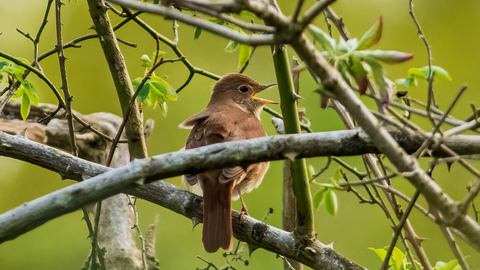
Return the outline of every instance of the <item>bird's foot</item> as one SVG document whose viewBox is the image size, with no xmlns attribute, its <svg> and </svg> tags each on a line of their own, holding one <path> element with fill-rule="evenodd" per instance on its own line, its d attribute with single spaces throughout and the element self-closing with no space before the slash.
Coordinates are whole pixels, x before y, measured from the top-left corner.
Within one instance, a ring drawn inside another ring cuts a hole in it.
<svg viewBox="0 0 480 270">
<path fill-rule="evenodd" d="M 246 206 L 244 205 L 241 210 L 240 213 L 240 219 L 242 219 L 242 217 L 247 216 L 249 216 L 248 213 Z"/>
</svg>

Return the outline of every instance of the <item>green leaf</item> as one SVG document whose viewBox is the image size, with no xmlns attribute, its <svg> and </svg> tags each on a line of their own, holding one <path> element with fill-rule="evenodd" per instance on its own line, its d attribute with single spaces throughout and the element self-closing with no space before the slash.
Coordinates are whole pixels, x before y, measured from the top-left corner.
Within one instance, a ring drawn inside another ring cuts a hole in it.
<svg viewBox="0 0 480 270">
<path fill-rule="evenodd" d="M 164 88 L 160 90 L 167 98 L 173 101 L 175 101 L 178 99 L 178 95 L 168 82 L 167 79 L 169 78 L 163 77 L 153 76 L 152 75 L 151 80 L 156 82 L 162 86 Z"/>
<path fill-rule="evenodd" d="M 9 66 L 10 66 L 12 62 L 4 60 L 2 61 L 0 61 L 0 71 L 4 68 L 2 67 Z"/>
<path fill-rule="evenodd" d="M 165 86 L 155 81 L 150 80 L 148 83 L 150 86 L 150 92 L 152 89 L 156 89 L 154 90 L 159 92 L 157 93 L 162 96 L 166 96 L 167 92 L 167 88 L 165 88 Z"/>
<path fill-rule="evenodd" d="M 168 112 L 168 110 L 167 103 L 165 102 L 161 102 L 163 103 L 159 103 L 160 107 L 160 110 L 163 116 L 166 117 Z"/>
<path fill-rule="evenodd" d="M 340 38 L 338 43 L 337 46 L 337 50 L 343 54 L 348 53 L 350 50 L 351 49 L 347 43 L 343 38 Z"/>
<path fill-rule="evenodd" d="M 417 86 L 418 83 L 417 82 L 416 78 L 412 76 L 409 77 L 404 79 L 397 79 L 395 82 L 395 84 L 400 85 L 402 85 L 406 87 L 411 86 Z"/>
<path fill-rule="evenodd" d="M 358 44 L 358 40 L 357 38 L 353 38 L 346 41 L 346 42 L 349 49 L 350 50 L 354 49 L 357 45 Z"/>
<path fill-rule="evenodd" d="M 337 62 L 337 68 L 340 73 L 345 81 L 349 86 L 353 88 L 354 87 L 353 80 L 352 75 L 351 77 L 350 69 L 346 61 L 342 59 Z"/>
<path fill-rule="evenodd" d="M 167 90 L 167 94 L 166 97 L 171 100 L 173 101 L 177 101 L 178 100 L 178 96 L 175 90 L 171 85 Z"/>
<path fill-rule="evenodd" d="M 28 95 L 25 94 L 25 90 L 24 93 L 23 97 L 22 95 L 21 111 L 21 115 L 23 120 L 26 120 L 30 112 L 30 98 L 29 100 Z"/>
<path fill-rule="evenodd" d="M 140 66 L 147 68 L 153 67 L 152 66 L 152 61 L 149 57 L 149 56 L 145 54 L 141 56 L 140 60 L 142 61 L 142 65 Z"/>
<path fill-rule="evenodd" d="M 237 69 L 239 69 L 249 60 L 250 54 L 253 48 L 247 45 L 241 44 L 240 46 L 239 55 L 239 59 Z"/>
<path fill-rule="evenodd" d="M 460 265 L 459 265 L 457 260 L 455 259 L 450 261 L 445 265 L 446 269 L 447 270 L 455 270 L 455 268 L 461 269 Z"/>
<path fill-rule="evenodd" d="M 365 93 L 368 87 L 369 82 L 368 81 L 367 74 L 360 60 L 360 59 L 353 55 L 350 58 L 352 64 L 351 65 L 350 69 L 352 73 L 353 78 L 354 77 L 357 84 L 360 95 L 366 94 Z"/>
<path fill-rule="evenodd" d="M 383 103 L 381 104 L 389 104 L 391 101 L 393 97 L 393 90 L 391 85 L 391 81 L 389 81 L 386 77 L 385 72 L 381 64 L 374 60 L 366 60 L 367 64 L 371 67 L 373 76 L 378 89 L 382 98 L 381 102 Z"/>
<path fill-rule="evenodd" d="M 336 213 L 338 209 L 338 203 L 336 195 L 334 191 L 330 189 L 326 192 L 324 200 L 325 202 L 325 207 L 327 211 L 330 215 L 335 216 Z"/>
<path fill-rule="evenodd" d="M 142 102 L 147 99 L 150 89 L 150 83 L 149 85 L 148 82 L 144 84 L 139 93 L 137 96 L 138 99 Z M 140 76 L 132 81 L 132 85 L 135 90 L 136 91 L 142 80 L 142 79 Z"/>
<path fill-rule="evenodd" d="M 375 50 L 373 51 L 363 50 L 361 51 L 355 51 L 355 53 L 354 54 L 362 58 L 371 58 L 378 61 L 388 64 L 395 64 L 404 62 L 409 60 L 413 58 L 413 54 L 395 51 L 389 51 Z"/>
<path fill-rule="evenodd" d="M 159 84 L 155 82 L 149 82 L 150 86 L 150 90 L 148 96 L 146 100 L 148 101 L 147 103 L 150 107 L 151 105 L 153 109 L 156 109 L 157 105 L 162 103 L 165 102 L 165 94 L 161 92 L 159 88 L 157 88 Z M 154 86 L 153 85 L 154 83 L 158 85 Z"/>
<path fill-rule="evenodd" d="M 380 39 L 382 34 L 383 20 L 382 16 L 380 16 L 379 20 L 366 32 L 358 42 L 356 47 L 355 50 L 365 50 L 379 42 Z"/>
<path fill-rule="evenodd" d="M 341 167 L 337 168 L 334 174 L 334 179 L 337 181 L 341 179 L 342 177 L 341 172 L 341 168 L 339 168 Z"/>
<path fill-rule="evenodd" d="M 13 65 L 8 66 L 4 66 L 2 69 L 2 71 L 7 73 L 14 77 L 17 80 L 21 82 L 23 82 L 22 74 L 23 72 L 22 70 L 16 67 L 14 67 L 17 66 L 13 63 L 11 63 L 15 65 L 15 66 L 11 66 Z"/>
<path fill-rule="evenodd" d="M 456 259 L 452 260 L 447 263 L 440 261 L 437 262 L 434 269 L 439 270 L 456 270 L 458 266 L 458 269 L 460 270 L 461 268 Z"/>
<path fill-rule="evenodd" d="M 333 53 L 336 43 L 334 39 L 329 36 L 329 34 L 328 34 L 319 28 L 315 26 L 310 24 L 308 27 L 309 32 L 311 33 L 315 41 L 317 41 L 325 51 L 327 51 L 331 53 Z"/>
<path fill-rule="evenodd" d="M 22 85 L 25 89 L 24 92 L 28 97 L 35 105 L 36 106 L 38 106 L 39 100 L 39 98 L 36 92 L 35 86 L 31 83 L 26 80 L 24 80 L 22 84 Z"/>
<path fill-rule="evenodd" d="M 401 269 L 401 267 L 404 257 L 405 259 L 405 254 L 399 249 L 396 247 L 394 247 L 394 249 L 392 253 L 392 257 L 396 267 L 396 269 Z"/>
<path fill-rule="evenodd" d="M 383 249 L 367 248 L 374 251 L 379 257 L 382 261 L 384 260 L 387 254 L 387 251 Z"/>
<path fill-rule="evenodd" d="M 202 30 L 203 29 L 199 27 L 195 27 L 194 30 L 194 40 L 198 39 L 200 37 Z"/>
<path fill-rule="evenodd" d="M 317 191 L 314 196 L 313 202 L 315 209 L 318 209 L 321 204 L 323 204 L 325 197 L 325 195 L 328 190 L 327 188 L 324 188 Z"/>
<path fill-rule="evenodd" d="M 157 56 L 157 62 L 160 59 L 162 59 L 166 53 L 165 51 L 160 51 L 159 49 Z M 154 51 L 152 54 L 152 59 L 155 59 L 155 55 L 157 52 L 158 51 Z"/>
<path fill-rule="evenodd" d="M 428 69 L 426 76 L 425 73 L 423 71 L 418 68 L 410 68 L 408 71 L 408 75 L 411 77 L 427 80 L 428 76 Z"/>
<path fill-rule="evenodd" d="M 432 66 L 432 73 L 434 73 L 434 78 L 437 79 L 448 81 L 452 81 L 452 80 L 448 72 L 442 68 L 438 66 Z M 420 71 L 422 71 L 426 78 L 428 78 L 429 68 L 430 67 L 426 66 L 420 69 Z"/>
<path fill-rule="evenodd" d="M 19 85 L 21 86 L 15 91 L 14 95 L 12 95 L 12 98 L 19 98 L 23 96 L 24 95 L 24 91 L 25 87 L 24 89 L 23 85 Z"/>
<path fill-rule="evenodd" d="M 239 13 L 241 14 L 244 15 L 251 17 L 255 17 L 255 15 L 249 11 L 245 10 L 243 10 Z"/>
<path fill-rule="evenodd" d="M 231 53 L 232 52 L 238 47 L 239 43 L 235 42 L 237 41 L 230 40 L 228 44 L 227 45 L 224 50 L 227 52 Z"/>
<path fill-rule="evenodd" d="M 208 20 L 211 22 L 216 23 L 214 24 L 224 25 L 225 23 L 225 21 L 219 19 L 214 17 L 210 17 Z"/>
</svg>

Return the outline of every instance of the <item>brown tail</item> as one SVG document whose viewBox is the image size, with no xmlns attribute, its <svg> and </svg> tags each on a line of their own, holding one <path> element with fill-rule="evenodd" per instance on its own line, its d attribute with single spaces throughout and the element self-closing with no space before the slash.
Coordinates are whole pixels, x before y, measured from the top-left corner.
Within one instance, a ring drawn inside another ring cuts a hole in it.
<svg viewBox="0 0 480 270">
<path fill-rule="evenodd" d="M 233 240 L 232 242 L 233 235 L 231 213 L 231 199 L 233 187 L 233 181 L 223 184 L 217 183 L 219 182 L 204 181 L 203 187 L 204 199 L 203 224 L 203 235 L 202 239 L 205 250 L 209 253 L 215 252 L 220 248 L 227 250 L 231 250 L 233 246 Z"/>
</svg>

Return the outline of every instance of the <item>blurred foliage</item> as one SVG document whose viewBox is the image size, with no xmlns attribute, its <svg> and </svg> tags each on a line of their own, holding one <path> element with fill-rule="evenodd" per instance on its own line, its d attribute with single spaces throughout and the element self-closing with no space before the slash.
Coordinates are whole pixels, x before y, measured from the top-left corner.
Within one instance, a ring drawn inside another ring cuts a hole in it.
<svg viewBox="0 0 480 270">
<path fill-rule="evenodd" d="M 451 114 L 463 120 L 471 114 L 469 102 L 479 103 L 480 78 L 477 69 L 480 58 L 475 52 L 480 41 L 479 15 L 480 1 L 465 1 L 460 5 L 453 1 L 441 0 L 414 1 L 416 15 L 432 48 L 434 65 L 442 67 L 455 79 L 451 82 L 439 82 L 434 85 L 436 101 L 441 109 L 445 109 L 463 84 L 468 83 L 469 88 Z M 81 212 L 75 212 L 49 222 L 33 231 L 0 245 L 0 269 L 79 269 L 91 250 Z M 347 192 L 336 192 L 336 200 L 340 206 L 333 217 L 325 211 L 316 211 L 315 223 L 319 241 L 326 243 L 335 242 L 334 250 L 370 269 L 378 269 L 382 262 L 367 247 L 388 246 L 392 232 L 390 222 L 378 206 L 358 203 L 358 198 Z M 407 63 L 384 67 L 392 80 L 405 77 L 410 68 L 428 65 L 425 46 L 416 34 L 416 27 L 408 15 L 408 0 L 366 1 L 345 0 L 334 3 L 332 7 L 342 17 L 351 35 L 359 37 L 382 15 L 383 21 L 382 40 L 372 49 L 411 52 L 415 57 Z M 148 202 L 138 201 L 139 223 L 143 231 L 153 222 L 156 214 L 160 215 L 157 236 L 157 256 L 163 269 L 193 269 L 206 266 L 196 255 L 218 266 L 224 265 L 226 260 L 221 253 L 205 254 L 201 240 L 201 225 L 192 232 L 190 220 Z M 102 51 L 97 40 L 89 40 L 81 43 L 82 48 L 72 48 L 65 50 L 70 92 L 75 97 L 72 104 L 74 109 L 85 114 L 102 111 L 121 114 L 115 89 Z M 178 124 L 190 116 L 204 109 L 208 101 L 213 80 L 196 74 L 191 83 L 179 94 L 178 101 L 169 103 L 168 115 L 165 119 L 159 110 L 144 109 L 145 117 L 156 120 L 155 129 L 147 142 L 150 156 L 175 151 L 183 147 L 189 131 L 176 128 Z M 0 166 L 3 176 L 0 182 L 0 213 L 73 183 L 69 180 L 62 181 L 57 174 L 17 160 L 0 158 Z M 19 1 L 0 1 L 1 26 L 0 50 L 33 60 L 33 48 L 31 42 L 17 32 L 16 28 L 35 34 L 42 19 L 46 1 L 23 0 Z M 227 40 L 183 24 L 179 23 L 179 47 L 193 65 L 220 75 L 238 71 L 239 55 L 224 52 Z M 281 228 L 282 162 L 272 162 L 262 185 L 244 197 L 252 217 L 260 219 L 269 208 L 276 210 L 265 222 Z M 300 107 L 306 107 L 312 130 L 317 132 L 345 129 L 333 110 L 321 110 L 318 105 L 318 95 L 312 92 L 318 87 L 306 72 L 300 75 L 300 91 L 305 100 L 299 100 Z M 134 48 L 120 44 L 132 79 L 144 74 L 146 68 L 138 64 L 143 54 L 156 50 L 155 41 L 133 22 L 116 32 L 120 39 L 138 45 Z M 415 210 L 411 213 L 411 221 L 418 235 L 428 239 L 422 243 L 431 262 L 449 261 L 454 258 L 437 225 Z M 64 42 L 93 32 L 90 28 L 92 24 L 85 1 L 72 1 L 63 8 Z M 445 165 L 437 165 L 432 177 L 456 200 L 461 199 L 472 176 L 454 163 L 449 174 Z M 258 47 L 245 73 L 261 83 L 272 83 L 276 81 L 269 47 Z M 279 269 L 283 262 L 267 251 L 257 249 L 248 260 L 248 267 L 239 262 L 233 265 L 237 269 Z M 189 72 L 180 62 L 159 67 L 157 73 L 169 78 L 168 82 L 173 88 L 182 85 Z M 54 13 L 51 13 L 39 46 L 40 54 L 55 47 Z M 57 57 L 53 55 L 41 62 L 44 72 L 58 88 L 61 84 Z M 172 22 L 152 15 L 142 14 L 142 18 L 164 35 L 173 39 Z M 27 80 L 35 86 L 35 93 L 41 97 L 41 102 L 55 103 L 56 99 L 46 85 L 31 74 Z M 472 269 L 480 269 L 480 255 L 460 241 L 458 241 Z M 417 88 L 407 88 L 410 96 L 426 102 L 427 82 L 419 79 Z M 410 197 L 414 191 L 407 181 L 400 178 L 394 180 L 394 186 Z M 331 166 L 315 181 L 327 184 L 335 174 L 336 167 Z M 278 3 L 286 15 L 293 13 L 296 1 L 283 0 Z M 275 130 L 270 122 L 270 115 L 263 113 L 262 122 L 268 135 L 275 135 Z M 349 157 L 343 159 L 354 167 L 363 168 L 361 157 Z M 323 168 L 327 157 L 307 160 L 315 168 Z M 428 131 L 430 126 L 428 119 L 412 116 L 413 120 Z M 278 93 L 266 91 L 261 96 L 278 102 Z M 176 57 L 167 46 L 159 44 L 167 59 Z M 324 20 L 320 17 L 313 22 L 320 29 L 327 32 Z M 180 177 L 165 180 L 181 187 Z M 375 109 L 375 103 L 366 97 L 361 98 L 369 106 Z M 121 19 L 110 13 L 113 23 L 118 23 Z M 233 208 L 238 210 L 242 207 L 238 201 L 233 203 Z M 424 159 L 419 162 L 425 168 L 430 160 Z M 333 29 L 334 40 L 340 40 L 337 32 Z M 325 188 L 312 186 L 312 192 Z M 316 2 L 307 0 L 306 7 Z M 420 198 L 419 203 L 426 205 L 424 200 Z M 290 57 L 295 54 L 289 49 Z"/>
</svg>

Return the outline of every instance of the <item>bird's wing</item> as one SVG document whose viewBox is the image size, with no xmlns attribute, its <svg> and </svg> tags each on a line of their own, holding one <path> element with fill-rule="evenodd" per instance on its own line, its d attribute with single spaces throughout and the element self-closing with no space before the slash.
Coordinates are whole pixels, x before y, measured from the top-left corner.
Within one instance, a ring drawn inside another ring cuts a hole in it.
<svg viewBox="0 0 480 270">
<path fill-rule="evenodd" d="M 221 112 L 210 113 L 202 112 L 192 117 L 184 122 L 182 126 L 193 126 L 190 134 L 187 140 L 185 149 L 190 149 L 212 144 L 216 143 L 254 138 L 266 136 L 259 120 L 254 115 L 248 114 L 233 121 L 225 113 Z M 219 183 L 226 183 L 234 180 L 239 181 L 243 179 L 247 175 L 248 171 L 251 166 L 236 166 L 223 169 L 219 179 Z M 186 175 L 187 182 L 191 185 L 196 184 L 198 180 L 196 175 Z"/>
<path fill-rule="evenodd" d="M 220 112 L 216 113 L 212 113 L 202 112 L 192 117 L 181 124 L 185 127 L 193 126 L 190 134 L 187 140 L 185 149 L 190 149 L 226 141 L 229 141 L 229 135 L 234 129 L 234 122 L 228 120 L 228 116 Z M 196 175 L 185 175 L 187 182 L 191 185 L 196 184 L 198 180 Z"/>
<path fill-rule="evenodd" d="M 261 137 L 266 136 L 262 126 L 258 118 L 248 113 L 245 117 L 240 118 L 234 123 L 234 127 L 229 134 L 225 141 L 231 141 L 242 140 Z M 249 171 L 254 168 L 255 164 L 252 164 L 248 166 L 236 166 L 228 168 L 223 169 L 221 174 L 219 178 L 220 183 L 226 183 L 232 181 L 236 181 L 236 184 L 244 179 L 248 175 Z"/>
</svg>

